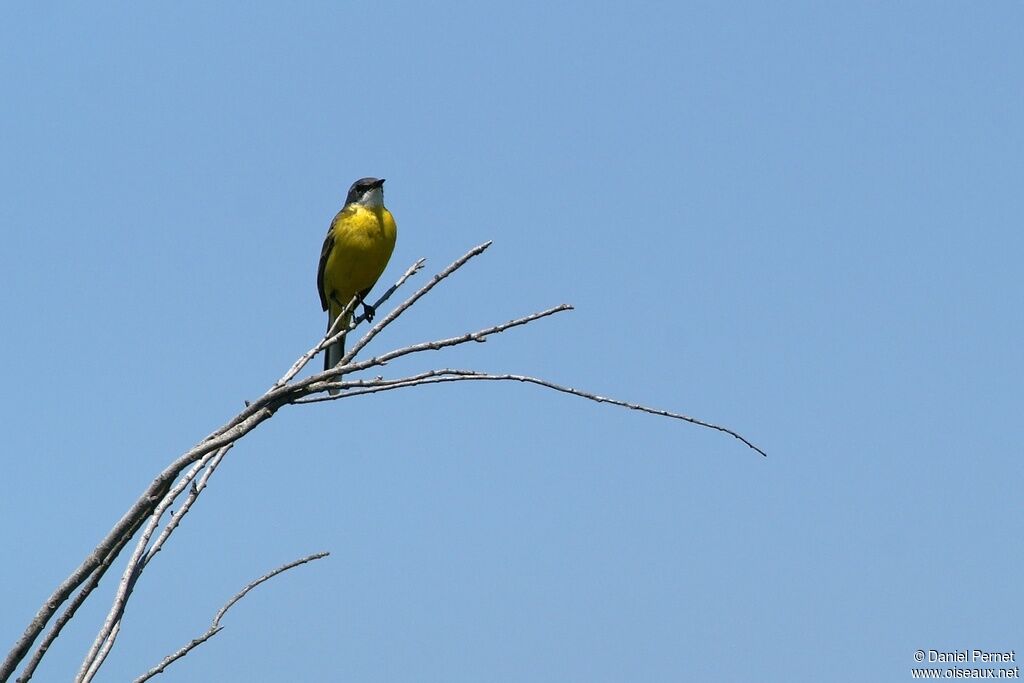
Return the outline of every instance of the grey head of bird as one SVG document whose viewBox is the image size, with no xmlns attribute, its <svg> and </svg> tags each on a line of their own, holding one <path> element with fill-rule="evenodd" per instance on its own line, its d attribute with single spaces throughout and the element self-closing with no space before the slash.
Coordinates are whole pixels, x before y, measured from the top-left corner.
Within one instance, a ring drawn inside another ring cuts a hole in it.
<svg viewBox="0 0 1024 683">
<path fill-rule="evenodd" d="M 383 207 L 383 185 L 386 180 L 370 177 L 366 177 L 358 180 L 353 183 L 347 195 L 346 204 L 358 203 L 363 206 L 374 208 Z"/>
</svg>

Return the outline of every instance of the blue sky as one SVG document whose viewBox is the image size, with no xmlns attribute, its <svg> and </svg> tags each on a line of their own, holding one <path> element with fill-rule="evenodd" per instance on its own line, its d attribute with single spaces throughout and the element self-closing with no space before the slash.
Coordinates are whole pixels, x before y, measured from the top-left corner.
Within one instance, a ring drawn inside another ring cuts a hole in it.
<svg viewBox="0 0 1024 683">
<path fill-rule="evenodd" d="M 447 366 L 525 373 L 727 424 L 767 449 L 765 460 L 721 434 L 518 385 L 447 385 L 283 411 L 239 444 L 137 590 L 103 681 L 133 677 L 203 630 L 218 607 L 250 578 L 307 553 L 330 549 L 331 557 L 277 578 L 234 607 L 221 634 L 163 675 L 166 680 L 557 681 L 845 681 L 909 679 L 915 649 L 1024 649 L 1021 535 L 1022 263 L 1024 9 L 1013 3 L 556 4 L 282 3 L 181 3 L 155 8 L 129 4 L 4 7 L 0 21 L 0 201 L 3 334 L 4 495 L 0 501 L 0 537 L 16 559 L 0 566 L 0 640 L 11 643 L 51 591 L 107 531 L 159 469 L 272 383 L 323 331 L 314 277 L 323 233 L 355 177 L 381 175 L 400 233 L 386 283 L 421 256 L 431 272 L 486 239 L 495 245 L 376 340 L 375 350 L 467 331 L 566 301 L 577 310 L 477 344 L 394 364 L 389 374 Z M 103 617 L 114 577 L 49 655 L 36 680 L 67 680 Z"/>
</svg>

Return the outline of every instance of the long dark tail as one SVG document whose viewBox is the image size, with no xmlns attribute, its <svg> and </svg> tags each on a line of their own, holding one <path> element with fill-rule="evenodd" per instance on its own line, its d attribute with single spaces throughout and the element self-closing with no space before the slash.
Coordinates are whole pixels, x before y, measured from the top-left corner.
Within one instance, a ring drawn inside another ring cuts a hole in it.
<svg viewBox="0 0 1024 683">
<path fill-rule="evenodd" d="M 324 353 L 324 370 L 330 369 L 336 366 L 342 359 L 344 355 L 344 339 L 327 347 Z M 334 316 L 329 316 L 328 329 L 329 331 L 334 321 Z M 333 389 L 328 392 L 332 395 L 338 394 L 339 390 Z M 343 326 L 338 329 L 345 329 Z"/>
</svg>

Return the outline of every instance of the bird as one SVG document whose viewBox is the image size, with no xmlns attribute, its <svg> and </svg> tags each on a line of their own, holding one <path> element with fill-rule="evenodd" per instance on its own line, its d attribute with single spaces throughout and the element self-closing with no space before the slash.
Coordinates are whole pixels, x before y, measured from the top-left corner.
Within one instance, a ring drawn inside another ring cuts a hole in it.
<svg viewBox="0 0 1024 683">
<path fill-rule="evenodd" d="M 383 193 L 384 179 L 366 177 L 355 181 L 349 189 L 345 204 L 332 221 L 323 244 L 318 267 L 317 284 L 322 309 L 328 312 L 328 331 L 332 328 L 336 320 L 354 297 L 363 306 L 366 319 L 371 322 L 376 310 L 365 301 L 367 296 L 385 269 L 395 246 L 397 235 L 396 223 L 390 211 L 384 206 Z M 325 352 L 324 370 L 328 370 L 336 366 L 344 356 L 344 339 L 329 346 Z M 346 329 L 352 316 L 350 312 L 335 331 Z"/>
</svg>

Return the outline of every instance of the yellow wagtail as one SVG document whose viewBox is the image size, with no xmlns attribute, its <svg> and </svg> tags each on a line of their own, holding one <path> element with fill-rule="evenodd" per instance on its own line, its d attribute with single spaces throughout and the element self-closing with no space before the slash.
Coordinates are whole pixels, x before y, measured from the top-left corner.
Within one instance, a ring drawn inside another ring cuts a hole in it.
<svg viewBox="0 0 1024 683">
<path fill-rule="evenodd" d="M 328 311 L 328 330 L 354 297 L 363 305 L 366 318 L 371 321 L 375 312 L 365 299 L 387 265 L 396 241 L 397 232 L 395 220 L 383 204 L 383 179 L 368 177 L 356 181 L 349 190 L 345 204 L 332 221 L 323 245 L 318 268 L 317 285 L 323 310 Z M 327 347 L 325 354 L 325 370 L 333 367 L 344 357 L 344 340 Z M 352 317 L 349 313 L 336 330 L 346 329 Z"/>
</svg>

